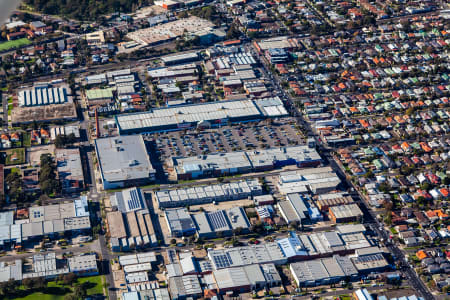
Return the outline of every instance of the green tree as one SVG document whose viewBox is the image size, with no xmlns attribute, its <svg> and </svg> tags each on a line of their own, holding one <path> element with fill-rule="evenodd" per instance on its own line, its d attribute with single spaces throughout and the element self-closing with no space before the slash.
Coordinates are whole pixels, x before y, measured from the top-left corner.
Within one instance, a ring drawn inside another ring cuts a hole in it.
<svg viewBox="0 0 450 300">
<path fill-rule="evenodd" d="M 64 300 L 78 300 L 78 298 L 76 298 L 75 294 L 68 294 L 64 296 Z"/>
<path fill-rule="evenodd" d="M 74 273 L 69 273 L 63 276 L 63 283 L 66 285 L 73 285 L 73 283 L 75 283 L 77 277 L 76 276 Z"/>
<path fill-rule="evenodd" d="M 236 23 L 232 23 L 232 24 L 227 32 L 226 37 L 228 39 L 235 39 L 240 37 L 241 33 L 239 29 L 237 24 Z"/>
<path fill-rule="evenodd" d="M 22 178 L 18 173 L 14 172 L 9 174 L 8 174 L 5 181 L 6 181 L 8 188 L 8 194 L 10 198 L 11 202 L 17 203 L 21 203 L 25 201 L 26 199 L 26 195 L 24 191 L 24 184 Z"/>
<path fill-rule="evenodd" d="M 189 16 L 188 12 L 187 11 L 183 11 L 179 13 L 178 16 L 180 18 L 188 18 Z"/>
<path fill-rule="evenodd" d="M 87 295 L 87 290 L 85 284 L 79 284 L 75 286 L 74 290 L 74 294 L 77 300 L 78 299 L 85 299 L 85 298 Z"/>
<path fill-rule="evenodd" d="M 34 287 L 34 283 L 32 278 L 24 278 L 22 281 L 23 286 L 27 289 L 32 289 Z"/>
<path fill-rule="evenodd" d="M 54 162 L 53 158 L 50 154 L 46 153 L 46 154 L 41 155 L 40 169 L 39 178 L 40 187 L 42 192 L 47 195 L 52 195 L 59 194 L 61 190 L 60 182 L 56 178 L 56 166 Z"/>
<path fill-rule="evenodd" d="M 47 287 L 47 283 L 45 279 L 46 278 L 40 277 L 38 277 L 33 280 L 33 288 L 38 289 L 43 289 Z"/>
</svg>

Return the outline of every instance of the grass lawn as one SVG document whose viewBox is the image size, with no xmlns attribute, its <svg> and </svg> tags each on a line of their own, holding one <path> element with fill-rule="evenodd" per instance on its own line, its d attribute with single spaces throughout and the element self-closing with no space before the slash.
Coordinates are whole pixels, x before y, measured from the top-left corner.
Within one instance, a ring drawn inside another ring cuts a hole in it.
<svg viewBox="0 0 450 300">
<path fill-rule="evenodd" d="M 92 284 L 92 287 L 87 290 L 87 294 L 90 295 L 103 294 L 103 290 L 102 275 L 97 275 L 99 276 L 95 276 L 78 278 L 78 282 L 80 283 L 89 282 Z"/>
<path fill-rule="evenodd" d="M 30 42 L 27 38 L 21 38 L 23 39 L 19 39 L 0 43 L 0 51 L 5 51 L 16 48 L 26 45 L 31 44 L 31 40 Z"/>
<path fill-rule="evenodd" d="M 98 276 L 85 277 L 81 277 L 77 279 L 78 283 L 82 284 L 86 282 L 90 282 L 89 288 L 87 290 L 87 294 L 90 295 L 103 294 L 103 286 L 102 279 L 103 275 L 96 275 Z M 61 282 L 52 281 L 48 282 L 48 287 L 65 288 L 71 288 L 70 286 L 66 286 Z"/>
<path fill-rule="evenodd" d="M 20 172 L 19 168 L 14 167 L 10 169 L 11 174 L 12 173 L 15 173 L 20 174 Z"/>
<path fill-rule="evenodd" d="M 27 132 L 23 134 L 23 146 L 26 147 L 31 147 L 31 133 L 29 132 Z"/>
<path fill-rule="evenodd" d="M 63 300 L 64 298 L 64 296 L 60 295 L 56 295 L 44 294 L 40 292 L 36 292 L 34 293 L 24 297 L 18 298 L 8 298 L 11 300 L 33 300 L 37 299 L 42 300 Z"/>
<path fill-rule="evenodd" d="M 63 300 L 65 295 L 73 292 L 73 289 L 69 286 L 64 285 L 62 282 L 50 281 L 47 286 L 47 293 L 37 292 L 28 295 L 23 297 L 8 298 L 4 300 L 37 300 L 35 299 L 44 300 Z M 90 282 L 87 291 L 87 295 L 90 296 L 90 295 L 103 294 L 103 286 L 102 279 L 103 275 L 99 275 L 97 276 L 77 278 L 77 282 L 80 283 Z M 22 285 L 18 294 L 24 295 L 25 289 Z"/>
<path fill-rule="evenodd" d="M 15 300 L 33 300 L 37 299 L 42 300 L 63 300 L 64 298 L 64 296 L 60 295 L 55 295 L 45 294 L 40 292 L 36 292 L 34 293 L 24 297 L 18 298 L 10 298 L 8 299 Z"/>
<path fill-rule="evenodd" d="M 5 165 L 10 165 L 21 164 L 25 163 L 25 149 L 23 148 L 18 148 L 14 149 L 11 149 L 6 151 L 6 158 Z M 13 160 L 12 161 L 12 156 L 15 155 L 17 159 Z"/>
</svg>

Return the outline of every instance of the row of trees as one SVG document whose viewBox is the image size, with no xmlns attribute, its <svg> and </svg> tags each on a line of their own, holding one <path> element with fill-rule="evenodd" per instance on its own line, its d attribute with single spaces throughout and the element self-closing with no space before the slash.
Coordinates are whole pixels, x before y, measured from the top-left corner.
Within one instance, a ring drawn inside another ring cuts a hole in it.
<svg viewBox="0 0 450 300">
<path fill-rule="evenodd" d="M 48 153 L 41 155 L 39 179 L 40 187 L 42 192 L 47 195 L 52 196 L 60 193 L 61 189 L 61 185 L 59 181 L 56 177 L 56 165 L 51 154 Z"/>
<path fill-rule="evenodd" d="M 22 284 L 26 289 L 20 289 L 21 285 L 19 281 L 11 280 L 0 283 L 0 295 L 2 299 L 11 297 L 24 296 L 37 292 L 44 292 L 48 287 L 47 281 L 42 277 L 35 278 L 26 278 L 22 280 Z M 87 290 L 93 285 L 89 281 L 82 283 L 77 283 L 77 278 L 74 272 L 58 276 L 58 282 L 62 282 L 63 287 L 52 287 L 52 293 L 65 294 L 67 295 L 63 298 L 66 300 L 85 299 L 87 295 Z M 67 286 L 72 287 L 72 293 L 68 293 L 71 291 Z"/>
<path fill-rule="evenodd" d="M 75 135 L 72 133 L 68 135 L 57 135 L 54 142 L 56 147 L 59 148 L 64 148 L 65 146 L 74 144 L 76 141 L 77 140 Z"/>
<path fill-rule="evenodd" d="M 10 201 L 10 202 L 15 203 L 19 203 L 24 202 L 27 200 L 27 196 L 25 192 L 24 186 L 24 182 L 19 174 L 15 172 L 11 172 L 11 173 L 7 175 L 6 180 L 5 180 L 8 187 L 8 193 Z"/>
<path fill-rule="evenodd" d="M 56 165 L 51 154 L 46 153 L 41 156 L 41 167 L 39 175 L 39 182 L 42 193 L 48 196 L 55 196 L 61 192 L 61 184 L 57 178 L 56 169 Z M 11 203 L 23 204 L 28 201 L 32 197 L 26 191 L 24 182 L 19 172 L 10 172 L 6 177 L 5 181 L 7 185 L 8 189 L 8 193 L 9 199 Z M 4 195 L 0 195 L 0 207 L 6 204 Z"/>
</svg>

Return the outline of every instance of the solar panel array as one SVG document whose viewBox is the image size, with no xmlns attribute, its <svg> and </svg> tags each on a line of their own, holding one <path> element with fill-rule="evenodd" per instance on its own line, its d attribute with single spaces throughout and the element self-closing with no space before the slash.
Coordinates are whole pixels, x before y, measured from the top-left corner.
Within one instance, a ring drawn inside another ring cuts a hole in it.
<svg viewBox="0 0 450 300">
<path fill-rule="evenodd" d="M 232 260 L 229 254 L 227 253 L 222 254 L 214 255 L 212 258 L 216 267 L 216 269 L 228 268 L 229 267 L 233 264 Z"/>
<path fill-rule="evenodd" d="M 128 204 L 129 210 L 134 210 L 141 207 L 140 196 L 137 189 L 134 189 L 130 191 L 130 197 L 128 201 Z"/>
<path fill-rule="evenodd" d="M 364 263 L 376 261 L 380 260 L 384 260 L 384 258 L 382 254 L 378 253 L 378 254 L 369 255 L 365 256 L 361 256 L 355 259 L 357 260 L 354 260 L 358 263 Z"/>
<path fill-rule="evenodd" d="M 215 231 L 219 229 L 228 228 L 229 226 L 227 222 L 226 218 L 223 212 L 224 211 L 215 211 L 217 212 L 212 212 L 208 214 L 208 219 L 209 217 L 210 224 L 213 230 Z"/>
</svg>

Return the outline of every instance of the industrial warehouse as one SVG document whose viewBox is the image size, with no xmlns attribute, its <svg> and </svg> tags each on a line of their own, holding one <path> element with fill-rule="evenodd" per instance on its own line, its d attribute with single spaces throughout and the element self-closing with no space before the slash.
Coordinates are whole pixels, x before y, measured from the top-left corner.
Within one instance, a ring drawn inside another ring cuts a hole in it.
<svg viewBox="0 0 450 300">
<path fill-rule="evenodd" d="M 73 256 L 68 259 L 65 259 L 57 257 L 55 252 L 51 252 L 46 254 L 36 254 L 28 261 L 19 259 L 7 265 L 3 264 L 0 264 L 0 282 L 6 282 L 10 280 L 21 280 L 27 278 L 35 278 L 42 277 L 45 279 L 49 279 L 69 273 L 69 272 L 74 273 L 78 276 L 90 276 L 98 274 L 98 270 L 96 254 L 86 254 Z"/>
<path fill-rule="evenodd" d="M 304 194 L 319 194 L 328 193 L 337 189 L 337 188 L 341 182 L 339 178 L 331 167 L 322 167 L 320 168 L 311 168 L 293 171 L 282 172 L 279 177 L 277 186 L 278 190 L 281 194 L 299 193 Z"/>
<path fill-rule="evenodd" d="M 220 210 L 212 212 L 203 212 L 192 216 L 197 228 L 197 235 L 201 238 L 213 238 L 217 236 L 229 236 L 233 234 L 233 231 L 239 231 L 239 233 L 249 233 L 250 223 L 242 207 L 235 207 L 227 210 Z"/>
<path fill-rule="evenodd" d="M 18 91 L 13 102 L 17 102 L 17 106 L 13 107 L 11 114 L 11 119 L 12 123 L 17 125 L 22 124 L 28 124 L 34 122 L 68 121 L 73 121 L 77 119 L 77 113 L 76 108 L 69 86 L 63 82 L 57 86 L 49 83 L 37 83 L 30 88 L 23 88 Z"/>
<path fill-rule="evenodd" d="M 55 238 L 62 236 L 66 232 L 71 232 L 75 234 L 79 232 L 89 232 L 91 229 L 87 197 L 83 196 L 81 198 L 71 202 L 44 206 L 34 206 L 25 211 L 21 212 L 30 218 L 14 219 L 14 211 L 7 211 L 0 214 L 0 245 L 3 246 L 7 244 L 11 244 L 20 245 L 27 242 L 39 240 L 44 236 Z"/>
<path fill-rule="evenodd" d="M 343 280 L 347 282 L 354 282 L 373 271 L 382 271 L 389 267 L 384 256 L 387 250 L 379 247 L 372 247 L 364 236 L 365 228 L 361 225 L 345 225 L 336 227 L 336 231 L 299 235 L 294 232 L 289 232 L 289 237 L 279 239 L 275 241 L 256 245 L 219 249 L 208 249 L 207 257 L 197 257 L 190 251 L 181 251 L 174 248 L 168 248 L 164 256 L 166 268 L 166 276 L 170 293 L 173 299 L 184 299 L 188 297 L 198 297 L 205 292 L 212 290 L 222 295 L 232 292 L 246 292 L 278 286 L 282 283 L 278 266 L 288 264 L 290 272 L 298 287 L 306 287 L 337 283 Z M 124 277 L 129 286 L 128 293 L 124 293 L 124 299 L 139 294 L 141 290 L 158 289 L 159 285 L 153 286 L 153 282 L 149 280 L 149 272 L 153 271 L 154 253 L 148 252 L 119 257 L 120 264 L 123 268 Z M 353 240 L 345 243 L 344 239 Z"/>
<path fill-rule="evenodd" d="M 212 264 L 214 269 L 243 266 L 256 263 L 273 263 L 279 265 L 287 263 L 288 261 L 305 260 L 309 260 L 321 257 L 328 257 L 335 254 L 344 255 L 354 254 L 356 250 L 371 247 L 370 243 L 365 236 L 365 228 L 363 233 L 359 225 L 348 225 L 351 226 L 344 229 L 343 233 L 338 225 L 336 231 L 312 233 L 299 235 L 292 231 L 289 237 L 259 245 L 253 245 L 238 247 L 227 249 L 213 249 L 208 251 L 208 256 Z"/>
<path fill-rule="evenodd" d="M 184 207 L 188 205 L 194 205 L 242 199 L 255 196 L 262 194 L 262 187 L 258 180 L 243 180 L 243 181 L 195 187 L 182 189 L 155 191 L 155 197 L 158 203 L 159 208 L 165 208 Z"/>
<path fill-rule="evenodd" d="M 186 129 L 197 126 L 207 128 L 216 126 L 225 125 L 229 122 L 242 122 L 260 120 L 270 117 L 278 117 L 288 115 L 280 99 L 272 101 L 245 100 L 223 101 L 211 103 L 196 104 L 156 109 L 151 112 L 146 112 L 131 114 L 125 114 L 116 116 L 115 118 L 120 134 L 128 134 L 144 132 L 155 132 Z"/>
<path fill-rule="evenodd" d="M 178 180 L 182 180 L 206 177 L 214 177 L 226 175 L 239 174 L 247 173 L 253 171 L 258 172 L 270 170 L 283 167 L 289 165 L 296 165 L 299 167 L 312 167 L 320 165 L 322 159 L 315 149 L 304 145 L 299 146 L 294 146 L 278 148 L 256 150 L 247 152 L 241 151 L 226 153 L 215 153 L 203 156 L 183 157 L 174 157 L 171 162 Z"/>
<path fill-rule="evenodd" d="M 111 205 L 115 210 L 107 213 L 107 219 L 110 235 L 110 244 L 112 252 L 127 251 L 137 248 L 153 246 L 157 244 L 157 240 L 153 225 L 145 197 L 140 188 L 131 188 L 113 194 L 110 199 Z"/>
<path fill-rule="evenodd" d="M 154 181 L 156 172 L 151 164 L 143 138 L 139 135 L 134 136 L 127 136 L 99 139 L 95 139 L 95 147 L 100 169 L 102 179 L 103 187 L 107 189 L 129 186 L 135 184 L 142 184 Z"/>
<path fill-rule="evenodd" d="M 68 96 L 68 86 L 66 85 L 59 87 L 53 87 L 50 85 L 46 84 L 44 85 L 39 85 L 35 86 L 31 89 L 24 89 L 18 92 L 18 98 L 19 106 L 21 107 L 40 106 L 44 105 L 61 104 L 68 102 L 72 102 L 72 98 Z"/>
</svg>

